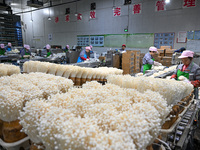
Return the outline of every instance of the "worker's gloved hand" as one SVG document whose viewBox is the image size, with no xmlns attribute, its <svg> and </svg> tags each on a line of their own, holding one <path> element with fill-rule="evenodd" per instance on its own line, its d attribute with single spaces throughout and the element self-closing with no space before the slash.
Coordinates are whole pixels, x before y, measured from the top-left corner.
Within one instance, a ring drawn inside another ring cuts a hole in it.
<svg viewBox="0 0 200 150">
<path fill-rule="evenodd" d="M 160 66 L 160 63 L 155 61 L 154 62 L 154 66 Z"/>
<path fill-rule="evenodd" d="M 89 61 L 89 59 L 86 59 L 86 61 Z"/>
<path fill-rule="evenodd" d="M 191 81 L 191 83 L 196 89 L 196 87 L 200 87 L 200 81 L 198 80 L 194 81 Z"/>
</svg>

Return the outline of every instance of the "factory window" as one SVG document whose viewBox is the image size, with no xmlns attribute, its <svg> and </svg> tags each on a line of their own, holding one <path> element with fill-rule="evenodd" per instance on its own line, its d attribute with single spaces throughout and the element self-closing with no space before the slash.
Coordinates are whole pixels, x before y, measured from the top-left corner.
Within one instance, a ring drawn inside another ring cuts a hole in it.
<svg viewBox="0 0 200 150">
<path fill-rule="evenodd" d="M 104 46 L 104 36 L 91 36 L 87 35 L 89 36 L 78 36 L 77 39 L 77 45 L 80 46 L 89 46 L 87 45 L 98 46 L 96 47 L 100 46 Z"/>
</svg>

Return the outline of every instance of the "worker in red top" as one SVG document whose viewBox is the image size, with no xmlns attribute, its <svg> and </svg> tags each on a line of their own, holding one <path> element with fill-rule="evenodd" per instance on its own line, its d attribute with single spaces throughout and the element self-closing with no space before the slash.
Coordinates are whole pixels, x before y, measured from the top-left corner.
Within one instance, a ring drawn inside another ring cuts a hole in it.
<svg viewBox="0 0 200 150">
<path fill-rule="evenodd" d="M 192 61 L 193 59 L 194 52 L 187 50 L 186 51 L 182 51 L 184 52 L 177 58 L 181 58 L 181 60 L 183 64 L 178 65 L 177 69 L 176 70 L 172 76 L 171 75 L 171 79 L 180 80 L 179 76 L 180 77 L 181 75 L 183 79 L 183 76 L 185 80 L 184 81 L 191 83 L 194 87 L 194 92 L 196 100 L 198 97 L 198 87 L 200 87 L 200 67 Z"/>
<path fill-rule="evenodd" d="M 89 58 L 86 53 L 87 51 L 87 53 L 91 51 L 91 50 L 90 46 L 86 46 L 88 47 L 84 47 L 86 48 L 81 51 L 79 56 L 77 62 L 78 63 L 88 60 L 89 60 Z"/>
</svg>

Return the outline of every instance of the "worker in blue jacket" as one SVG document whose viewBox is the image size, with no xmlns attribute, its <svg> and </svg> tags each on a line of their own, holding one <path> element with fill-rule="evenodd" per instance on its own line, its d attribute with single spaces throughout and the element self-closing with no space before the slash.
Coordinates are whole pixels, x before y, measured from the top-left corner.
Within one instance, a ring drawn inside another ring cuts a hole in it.
<svg viewBox="0 0 200 150">
<path fill-rule="evenodd" d="M 86 46 L 88 47 L 84 47 L 86 48 L 81 51 L 77 61 L 77 63 L 83 62 L 87 60 L 89 60 L 89 58 L 86 53 L 87 52 L 88 54 L 91 50 L 91 47 L 90 46 Z"/>
<path fill-rule="evenodd" d="M 12 51 L 12 44 L 9 42 L 7 46 L 5 48 L 6 51 Z"/>
</svg>

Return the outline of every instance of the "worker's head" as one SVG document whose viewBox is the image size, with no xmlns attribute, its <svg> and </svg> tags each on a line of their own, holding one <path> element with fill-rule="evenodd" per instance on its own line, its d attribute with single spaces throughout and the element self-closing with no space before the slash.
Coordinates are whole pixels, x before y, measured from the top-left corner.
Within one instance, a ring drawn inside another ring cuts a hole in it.
<svg viewBox="0 0 200 150">
<path fill-rule="evenodd" d="M 46 46 L 47 51 L 48 50 L 52 48 L 51 47 L 48 43 Z"/>
<path fill-rule="evenodd" d="M 9 41 L 8 46 L 9 47 L 13 46 L 12 45 Z"/>
<path fill-rule="evenodd" d="M 92 51 L 93 46 L 91 44 L 90 47 Z"/>
<path fill-rule="evenodd" d="M 91 50 L 90 46 L 86 46 L 88 47 L 85 47 L 85 51 L 88 52 L 92 51 Z"/>
<path fill-rule="evenodd" d="M 69 49 L 70 48 L 69 45 L 66 45 L 66 49 Z"/>
<path fill-rule="evenodd" d="M 30 50 L 30 46 L 28 45 L 24 45 L 25 50 L 28 50 L 26 51 Z"/>
<path fill-rule="evenodd" d="M 152 46 L 149 48 L 149 52 L 153 57 L 157 52 L 158 54 L 157 48 Z"/>
<path fill-rule="evenodd" d="M 189 65 L 193 59 L 194 52 L 189 50 L 185 50 L 187 51 L 183 51 L 183 53 L 181 54 L 182 55 L 177 58 L 181 58 L 182 61 L 184 65 Z"/>
<path fill-rule="evenodd" d="M 126 46 L 124 43 L 122 46 L 123 51 L 124 49 L 125 51 Z"/>
<path fill-rule="evenodd" d="M 0 46 L 2 49 L 6 47 L 5 46 L 4 44 L 0 44 Z"/>
</svg>

